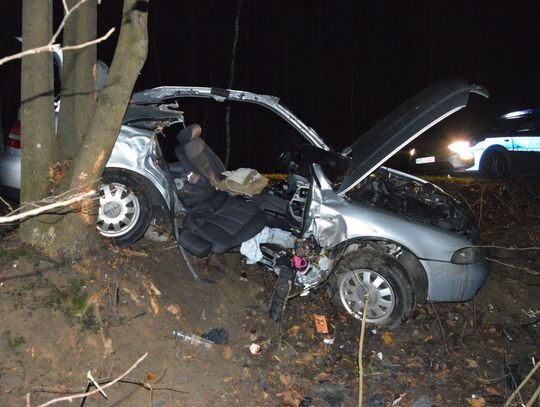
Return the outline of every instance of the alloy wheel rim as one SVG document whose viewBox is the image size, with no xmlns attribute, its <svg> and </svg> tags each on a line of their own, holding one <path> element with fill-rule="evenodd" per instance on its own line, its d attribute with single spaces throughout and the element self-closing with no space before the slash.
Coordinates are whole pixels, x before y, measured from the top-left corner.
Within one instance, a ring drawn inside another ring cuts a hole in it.
<svg viewBox="0 0 540 407">
<path fill-rule="evenodd" d="M 99 208 L 96 225 L 98 230 L 103 236 L 110 237 L 117 237 L 125 234 L 134 228 L 140 216 L 140 204 L 137 196 L 124 185 L 118 183 L 102 184 L 100 190 Z"/>
<path fill-rule="evenodd" d="M 369 291 L 369 296 L 366 319 L 366 322 L 373 323 L 379 323 L 384 321 L 391 315 L 396 303 L 396 299 L 394 291 L 388 281 L 381 274 L 369 269 L 356 269 L 345 273 L 339 287 L 339 292 L 341 300 L 348 312 L 358 319 L 362 319 L 365 302 L 365 296 Z"/>
</svg>

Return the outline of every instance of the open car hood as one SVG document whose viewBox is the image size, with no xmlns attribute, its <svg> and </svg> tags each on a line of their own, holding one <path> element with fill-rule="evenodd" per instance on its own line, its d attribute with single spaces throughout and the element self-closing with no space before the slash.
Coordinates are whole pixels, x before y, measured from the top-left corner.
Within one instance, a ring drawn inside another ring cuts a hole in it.
<svg viewBox="0 0 540 407">
<path fill-rule="evenodd" d="M 331 151 L 331 149 L 323 140 L 316 131 L 302 122 L 299 118 L 280 102 L 279 98 L 275 96 L 257 94 L 251 92 L 238 90 L 193 86 L 163 86 L 134 93 L 131 100 L 131 105 L 148 105 L 162 103 L 168 100 L 187 97 L 206 98 L 212 99 L 218 102 L 233 101 L 257 104 L 262 106 L 272 111 L 281 117 L 301 134 L 307 140 L 313 145 L 327 151 Z"/>
<path fill-rule="evenodd" d="M 476 93 L 489 98 L 488 92 L 484 89 L 475 85 L 471 85 L 459 79 L 447 79 L 431 85 L 399 106 L 360 137 L 351 147 L 350 174 L 344 179 L 339 188 L 338 193 L 343 195 L 359 183 L 393 155 L 414 139 L 446 117 L 466 106 L 468 102 L 470 93 Z"/>
</svg>

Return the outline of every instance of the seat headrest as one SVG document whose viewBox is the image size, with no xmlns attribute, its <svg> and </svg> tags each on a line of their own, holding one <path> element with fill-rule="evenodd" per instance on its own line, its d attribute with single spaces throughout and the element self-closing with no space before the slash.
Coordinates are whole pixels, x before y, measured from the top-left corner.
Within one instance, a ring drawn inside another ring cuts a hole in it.
<svg viewBox="0 0 540 407">
<path fill-rule="evenodd" d="M 188 143 L 190 141 L 200 136 L 202 131 L 202 129 L 200 125 L 196 123 L 193 123 L 180 131 L 177 136 L 177 140 L 180 145 L 184 145 Z"/>
</svg>

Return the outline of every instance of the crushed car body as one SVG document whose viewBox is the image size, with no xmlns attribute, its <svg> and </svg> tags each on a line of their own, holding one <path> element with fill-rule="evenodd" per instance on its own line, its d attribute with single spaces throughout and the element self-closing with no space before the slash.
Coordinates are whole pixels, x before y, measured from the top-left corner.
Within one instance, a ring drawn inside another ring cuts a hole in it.
<svg viewBox="0 0 540 407">
<path fill-rule="evenodd" d="M 427 129 L 454 112 L 466 106 L 471 93 L 487 96 L 486 90 L 459 80 L 446 80 L 431 86 L 403 104 L 365 133 L 349 148 L 340 153 L 332 149 L 322 138 L 281 103 L 277 97 L 242 91 L 203 87 L 165 86 L 134 94 L 103 178 L 98 226 L 102 234 L 113 238 L 120 244 L 129 244 L 139 239 L 159 211 L 172 228 L 177 242 L 192 273 L 196 276 L 186 251 L 202 258 L 212 252 L 219 254 L 240 246 L 247 255 L 276 275 L 276 285 L 269 310 L 271 317 L 278 318 L 292 286 L 306 294 L 327 286 L 334 301 L 356 318 L 361 318 L 365 309 L 367 322 L 394 328 L 405 322 L 416 304 L 431 301 L 467 301 L 474 297 L 485 281 L 488 270 L 481 250 L 475 247 L 475 226 L 466 210 L 460 203 L 433 184 L 407 174 L 380 166 L 389 157 Z M 224 178 L 226 169 L 220 159 L 204 141 L 202 127 L 189 123 L 180 110 L 182 98 L 208 98 L 216 102 L 235 101 L 259 105 L 277 114 L 303 136 L 310 153 L 300 156 L 286 152 L 289 172 L 286 180 L 268 185 L 258 196 L 233 196 L 215 188 Z M 157 140 L 159 132 L 176 122 L 185 126 L 176 136 L 175 163 L 166 163 Z"/>
</svg>

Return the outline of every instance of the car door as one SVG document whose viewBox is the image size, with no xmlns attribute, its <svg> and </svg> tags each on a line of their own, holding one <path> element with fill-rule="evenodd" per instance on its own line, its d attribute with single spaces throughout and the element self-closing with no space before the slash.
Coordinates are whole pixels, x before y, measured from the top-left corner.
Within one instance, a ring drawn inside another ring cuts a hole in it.
<svg viewBox="0 0 540 407">
<path fill-rule="evenodd" d="M 517 152 L 540 152 L 540 120 L 536 120 L 527 122 L 519 126 L 512 135 L 512 151 Z"/>
</svg>

